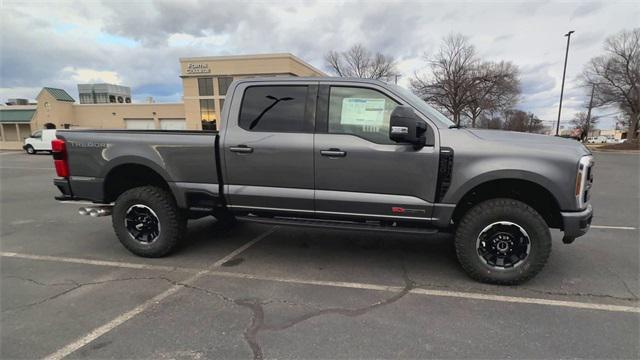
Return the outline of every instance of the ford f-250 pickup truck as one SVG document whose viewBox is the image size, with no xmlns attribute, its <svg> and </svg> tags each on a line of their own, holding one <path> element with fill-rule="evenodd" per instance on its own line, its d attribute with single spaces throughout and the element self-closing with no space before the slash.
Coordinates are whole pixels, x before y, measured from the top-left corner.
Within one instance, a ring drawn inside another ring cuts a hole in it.
<svg viewBox="0 0 640 360">
<path fill-rule="evenodd" d="M 92 202 L 91 206 L 80 208 L 80 213 L 96 216 L 112 215 L 113 228 L 122 244 L 133 253 L 145 257 L 159 257 L 171 253 L 184 235 L 187 219 L 212 215 L 222 222 L 248 221 L 289 225 L 428 234 L 451 231 L 458 258 L 466 273 L 478 281 L 501 284 L 518 284 L 532 277 L 544 267 L 551 249 L 550 227 L 562 230 L 566 244 L 588 231 L 593 213 L 589 202 L 594 163 L 590 152 L 577 141 L 541 135 L 460 128 L 412 93 L 400 87 L 370 80 L 329 78 L 260 78 L 235 81 L 230 87 L 221 115 L 219 132 L 199 131 L 60 130 L 53 142 L 54 161 L 58 177 L 53 181 L 61 193 L 57 200 Z"/>
</svg>

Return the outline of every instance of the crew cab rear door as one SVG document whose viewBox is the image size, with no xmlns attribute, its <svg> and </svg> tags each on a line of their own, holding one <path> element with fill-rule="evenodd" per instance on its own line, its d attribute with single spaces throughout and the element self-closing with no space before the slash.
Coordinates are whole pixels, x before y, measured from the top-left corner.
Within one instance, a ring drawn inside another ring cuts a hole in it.
<svg viewBox="0 0 640 360">
<path fill-rule="evenodd" d="M 265 82 L 242 82 L 235 87 L 223 140 L 226 191 L 229 205 L 234 211 L 251 210 L 255 213 L 262 211 L 272 213 L 314 213 L 314 181 L 313 136 L 317 90 L 317 82 Z"/>
<path fill-rule="evenodd" d="M 416 151 L 412 145 L 398 144 L 389 139 L 389 118 L 394 108 L 403 103 L 402 99 L 383 87 L 370 83 L 359 84 L 327 81 L 320 84 L 314 149 L 316 198 L 316 215 L 328 217 L 346 217 L 393 221 L 400 220 L 423 222 L 430 221 L 434 200 L 439 162 L 434 127 L 429 124 L 428 145 Z"/>
</svg>

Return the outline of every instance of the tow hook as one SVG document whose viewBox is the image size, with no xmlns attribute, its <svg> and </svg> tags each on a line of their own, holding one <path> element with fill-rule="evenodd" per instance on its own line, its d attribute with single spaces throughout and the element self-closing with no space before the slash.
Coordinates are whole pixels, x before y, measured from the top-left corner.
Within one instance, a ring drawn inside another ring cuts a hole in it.
<svg viewBox="0 0 640 360">
<path fill-rule="evenodd" d="M 106 205 L 105 206 L 83 207 L 79 208 L 78 213 L 81 215 L 87 215 L 93 217 L 95 217 L 110 216 L 112 212 L 112 206 Z"/>
<path fill-rule="evenodd" d="M 566 235 L 562 238 L 562 242 L 565 244 L 570 244 L 574 242 L 576 238 L 575 237 L 567 236 Z"/>
</svg>

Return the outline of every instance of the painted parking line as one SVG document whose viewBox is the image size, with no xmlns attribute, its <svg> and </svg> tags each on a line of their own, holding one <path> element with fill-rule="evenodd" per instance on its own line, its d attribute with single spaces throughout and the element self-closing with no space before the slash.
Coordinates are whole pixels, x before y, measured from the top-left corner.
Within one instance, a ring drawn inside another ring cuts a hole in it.
<svg viewBox="0 0 640 360">
<path fill-rule="evenodd" d="M 591 225 L 591 228 L 596 229 L 603 229 L 622 230 L 637 230 L 637 228 L 636 227 L 620 226 L 615 226 L 597 225 Z"/>
<path fill-rule="evenodd" d="M 412 294 L 436 297 L 446 297 L 462 299 L 478 300 L 526 304 L 531 304 L 547 306 L 564 307 L 575 309 L 597 310 L 604 311 L 613 312 L 636 313 L 640 314 L 640 306 L 609 305 L 611 304 L 555 300 L 548 299 L 488 294 L 468 292 L 452 291 L 423 288 L 415 288 L 409 291 Z M 213 271 L 209 271 L 205 275 L 210 276 L 279 282 L 293 284 L 322 286 L 355 289 L 394 292 L 402 291 L 405 287 L 395 286 L 388 286 L 375 284 L 333 281 L 324 281 L 300 279 L 237 273 Z"/>
<path fill-rule="evenodd" d="M 244 251 L 254 244 L 273 233 L 277 228 L 277 226 L 271 228 L 229 254 L 206 269 L 201 270 L 192 276 L 181 282 L 172 286 L 168 289 L 161 293 L 130 310 L 122 314 L 105 324 L 96 328 L 88 333 L 53 353 L 44 358 L 47 360 L 55 360 L 64 358 L 82 347 L 90 343 L 101 336 L 109 332 L 120 325 L 172 295 L 184 287 L 193 283 L 213 269 L 220 266 L 225 262 L 236 256 Z"/>
<path fill-rule="evenodd" d="M 0 256 L 38 260 L 79 263 L 91 265 L 120 267 L 150 270 L 161 270 L 165 271 L 169 268 L 180 271 L 195 272 L 195 280 L 203 276 L 207 276 L 265 281 L 302 285 L 320 286 L 366 290 L 392 292 L 402 291 L 403 287 L 364 283 L 316 280 L 230 272 L 216 271 L 221 265 L 271 233 L 267 232 L 226 256 L 207 269 L 200 270 L 189 268 L 155 266 L 108 261 L 82 260 L 84 259 L 33 255 L 0 252 Z M 640 313 L 640 306 L 611 305 L 611 304 L 555 300 L 541 298 L 521 297 L 469 292 L 452 291 L 424 288 L 414 288 L 410 292 L 417 295 L 500 302 L 538 305 L 613 312 L 634 313 Z"/>
<path fill-rule="evenodd" d="M 30 170 L 56 170 L 52 167 L 12 167 L 2 166 L 0 169 L 11 169 Z"/>
<path fill-rule="evenodd" d="M 40 255 L 25 254 L 12 252 L 0 252 L 0 256 L 5 257 L 17 258 L 35 260 L 40 260 L 91 265 L 124 268 L 147 270 L 170 271 L 180 271 L 196 273 L 203 269 L 188 268 L 157 265 L 153 265 L 114 261 L 77 258 Z"/>
</svg>

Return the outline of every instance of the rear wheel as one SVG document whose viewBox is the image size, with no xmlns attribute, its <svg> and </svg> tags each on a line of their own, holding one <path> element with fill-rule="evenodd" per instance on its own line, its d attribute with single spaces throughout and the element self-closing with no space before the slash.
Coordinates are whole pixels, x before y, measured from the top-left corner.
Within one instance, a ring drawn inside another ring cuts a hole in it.
<svg viewBox="0 0 640 360">
<path fill-rule="evenodd" d="M 131 252 L 141 257 L 161 257 L 167 255 L 176 248 L 186 228 L 186 219 L 177 207 L 174 199 L 166 190 L 152 186 L 144 186 L 128 190 L 120 195 L 116 201 L 112 216 L 112 224 L 121 243 Z"/>
<path fill-rule="evenodd" d="M 25 149 L 25 150 L 28 154 L 32 155 L 36 153 L 35 149 L 31 145 L 27 145 Z"/>
<path fill-rule="evenodd" d="M 544 220 L 534 209 L 522 202 L 511 199 L 493 199 L 481 203 L 469 210 L 462 218 L 456 231 L 455 242 L 457 256 L 464 270 L 473 278 L 482 282 L 506 285 L 520 284 L 535 276 L 545 265 L 551 250 L 551 237 L 548 226 Z"/>
</svg>

